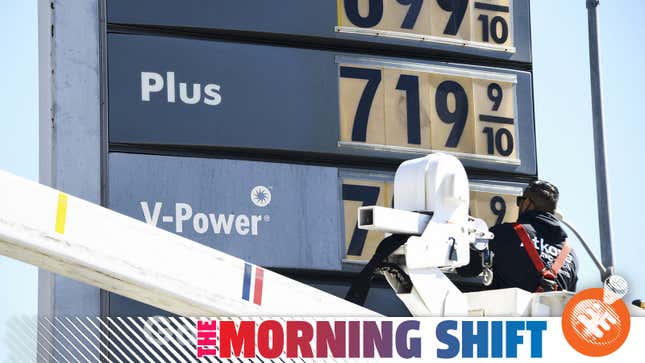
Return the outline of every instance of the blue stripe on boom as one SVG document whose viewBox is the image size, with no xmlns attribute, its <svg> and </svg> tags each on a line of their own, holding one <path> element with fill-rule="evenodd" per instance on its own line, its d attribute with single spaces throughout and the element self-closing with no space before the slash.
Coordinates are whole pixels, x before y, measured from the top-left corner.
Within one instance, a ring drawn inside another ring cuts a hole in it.
<svg viewBox="0 0 645 363">
<path fill-rule="evenodd" d="M 249 298 L 250 291 L 251 277 L 251 270 L 252 266 L 250 264 L 246 263 L 245 262 L 244 272 L 243 287 L 242 298 L 245 300 L 250 301 Z"/>
</svg>

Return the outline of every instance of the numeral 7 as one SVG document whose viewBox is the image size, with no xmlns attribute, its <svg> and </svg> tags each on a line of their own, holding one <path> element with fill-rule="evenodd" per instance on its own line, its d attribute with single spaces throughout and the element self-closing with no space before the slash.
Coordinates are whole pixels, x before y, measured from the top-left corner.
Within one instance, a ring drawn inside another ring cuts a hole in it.
<svg viewBox="0 0 645 363">
<path fill-rule="evenodd" d="M 377 90 L 381 81 L 381 70 L 375 69 L 368 69 L 342 66 L 340 69 L 340 77 L 367 80 L 367 84 L 362 93 L 355 115 L 352 132 L 352 141 L 366 142 L 367 126 L 370 110 Z"/>
<path fill-rule="evenodd" d="M 344 201 L 358 201 L 362 202 L 362 206 L 371 206 L 376 205 L 380 191 L 380 188 L 376 186 L 367 186 L 359 185 L 343 184 L 342 195 Z M 358 222 L 354 228 L 353 234 L 348 248 L 347 255 L 360 256 L 362 253 L 367 236 L 368 231 L 366 230 L 358 229 Z"/>
</svg>

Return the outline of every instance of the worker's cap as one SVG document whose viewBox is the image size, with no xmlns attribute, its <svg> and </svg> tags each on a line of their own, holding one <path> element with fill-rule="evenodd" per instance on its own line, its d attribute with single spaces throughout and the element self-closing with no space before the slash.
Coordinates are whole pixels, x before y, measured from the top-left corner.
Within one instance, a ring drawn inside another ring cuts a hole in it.
<svg viewBox="0 0 645 363">
<path fill-rule="evenodd" d="M 521 199 L 525 199 L 527 198 L 531 200 L 535 206 L 535 209 L 543 211 L 552 212 L 556 209 L 559 198 L 559 192 L 556 186 L 549 182 L 541 180 L 537 180 L 532 182 L 525 188 Z"/>
</svg>

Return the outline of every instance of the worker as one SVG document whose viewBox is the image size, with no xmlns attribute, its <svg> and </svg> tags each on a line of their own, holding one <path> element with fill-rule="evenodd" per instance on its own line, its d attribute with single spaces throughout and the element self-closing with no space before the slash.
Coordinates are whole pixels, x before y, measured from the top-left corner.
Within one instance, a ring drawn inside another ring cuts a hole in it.
<svg viewBox="0 0 645 363">
<path fill-rule="evenodd" d="M 517 204 L 519 208 L 517 223 L 505 223 L 493 226 L 490 230 L 495 236 L 489 243 L 489 248 L 493 253 L 493 279 L 489 288 L 495 289 L 516 287 L 531 292 L 562 290 L 576 291 L 578 262 L 574 252 L 566 241 L 567 235 L 554 215 L 559 197 L 559 190 L 549 182 L 537 180 L 530 183 L 524 190 L 522 196 L 517 197 Z M 460 276 L 476 276 L 482 272 L 482 260 L 477 251 L 471 251 L 471 259 L 469 264 L 456 270 Z"/>
</svg>

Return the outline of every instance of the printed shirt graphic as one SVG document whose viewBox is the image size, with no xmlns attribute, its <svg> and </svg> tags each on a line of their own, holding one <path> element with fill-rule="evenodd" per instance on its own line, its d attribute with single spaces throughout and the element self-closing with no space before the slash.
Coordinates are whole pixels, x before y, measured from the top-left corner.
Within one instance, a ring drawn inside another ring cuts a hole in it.
<svg viewBox="0 0 645 363">
<path fill-rule="evenodd" d="M 533 237 L 532 240 L 534 247 L 547 268 L 551 268 L 557 258 L 560 254 L 562 250 L 562 244 L 558 245 L 551 244 L 547 242 L 542 238 Z M 573 255 L 568 254 L 565 259 L 565 265 L 570 265 L 573 261 Z M 523 247 L 523 243 L 520 242 L 520 246 Z"/>
<path fill-rule="evenodd" d="M 535 248 L 546 267 L 550 269 L 561 252 L 564 241 L 557 244 L 548 243 L 543 237 L 538 238 L 535 231 L 528 231 L 529 235 L 532 236 L 532 241 Z M 556 277 L 559 286 L 568 290 L 567 286 L 572 285 L 568 282 L 573 279 L 572 272 L 575 271 L 574 256 L 571 252 L 567 256 L 563 265 Z M 520 240 L 520 246 L 523 250 L 524 246 Z M 527 230 L 532 230 L 530 226 Z"/>
</svg>

